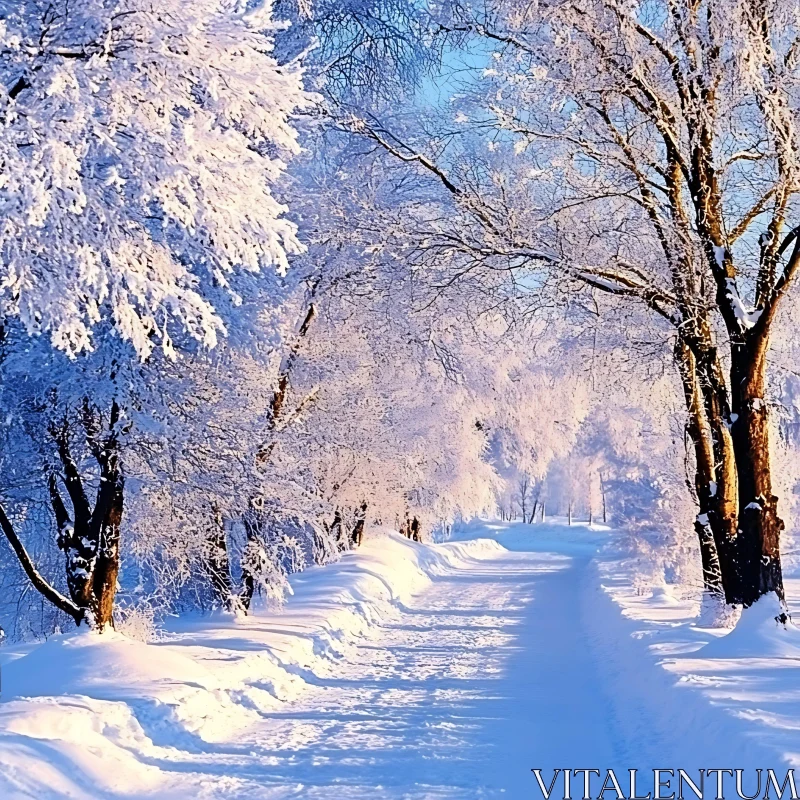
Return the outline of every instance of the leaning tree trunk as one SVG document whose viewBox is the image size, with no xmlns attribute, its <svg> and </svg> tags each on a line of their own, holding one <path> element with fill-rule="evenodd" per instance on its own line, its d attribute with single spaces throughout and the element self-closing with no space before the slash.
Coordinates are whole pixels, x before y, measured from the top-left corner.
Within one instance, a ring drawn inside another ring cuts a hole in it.
<svg viewBox="0 0 800 800">
<path fill-rule="evenodd" d="M 773 494 L 769 436 L 768 409 L 764 399 L 766 356 L 769 336 L 765 333 L 743 342 L 734 343 L 732 350 L 733 421 L 732 434 L 738 473 L 739 510 L 737 551 L 739 572 L 739 594 L 736 601 L 746 607 L 751 605 L 763 595 L 774 591 L 783 603 L 784 593 L 780 554 L 780 537 L 784 524 L 777 513 L 777 497 Z"/>
</svg>

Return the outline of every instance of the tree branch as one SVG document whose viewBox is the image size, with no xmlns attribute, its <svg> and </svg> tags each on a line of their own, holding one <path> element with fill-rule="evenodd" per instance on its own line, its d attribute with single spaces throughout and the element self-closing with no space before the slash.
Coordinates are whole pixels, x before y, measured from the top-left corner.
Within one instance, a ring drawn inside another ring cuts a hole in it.
<svg viewBox="0 0 800 800">
<path fill-rule="evenodd" d="M 36 568 L 22 543 L 18 537 L 1 503 L 0 505 L 0 526 L 32 585 L 52 604 L 57 608 L 72 617 L 76 624 L 79 625 L 86 620 L 85 611 L 79 607 L 71 600 L 63 595 L 50 585 Z"/>
<path fill-rule="evenodd" d="M 64 482 L 72 504 L 74 517 L 76 525 L 81 526 L 88 525 L 91 518 L 91 509 L 83 485 L 79 471 L 70 451 L 66 423 L 59 429 L 51 428 L 51 432 L 56 442 L 58 451 L 64 470 L 65 477 Z"/>
<path fill-rule="evenodd" d="M 775 192 L 775 187 L 773 186 L 759 198 L 759 199 L 753 206 L 734 227 L 728 236 L 728 242 L 732 244 L 745 232 L 754 219 L 762 213 L 766 204 Z"/>
</svg>

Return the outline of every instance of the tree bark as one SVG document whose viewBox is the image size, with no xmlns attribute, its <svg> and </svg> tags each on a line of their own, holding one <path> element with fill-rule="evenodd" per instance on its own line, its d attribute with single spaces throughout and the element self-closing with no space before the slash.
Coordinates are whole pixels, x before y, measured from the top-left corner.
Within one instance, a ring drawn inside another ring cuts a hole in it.
<svg viewBox="0 0 800 800">
<path fill-rule="evenodd" d="M 124 478 L 118 474 L 113 480 L 109 493 L 110 495 L 108 506 L 100 524 L 97 554 L 92 582 L 93 594 L 92 607 L 96 627 L 101 631 L 107 626 L 113 627 L 113 612 L 120 566 L 120 544 L 124 497 Z"/>
<path fill-rule="evenodd" d="M 726 603 L 748 607 L 765 594 L 773 592 L 785 603 L 780 554 L 780 535 L 784 525 L 778 514 L 771 476 L 768 409 L 764 398 L 768 326 L 762 328 L 731 337 L 730 403 L 714 348 L 691 347 L 678 355 L 689 415 L 687 432 L 694 446 L 697 469 L 695 484 L 700 511 L 695 526 L 701 545 L 705 587 L 716 592 L 713 573 L 719 570 Z M 716 545 L 716 561 L 710 545 L 710 537 Z"/>
<path fill-rule="evenodd" d="M 602 513 L 603 523 L 606 524 L 607 522 L 607 511 L 606 502 L 605 485 L 602 473 L 600 471 L 599 476 L 601 493 L 602 507 Z"/>
<path fill-rule="evenodd" d="M 240 600 L 243 610 L 247 613 L 251 607 L 257 582 L 253 564 L 248 560 L 248 550 L 251 555 L 263 532 L 263 528 L 266 522 L 263 510 L 257 506 L 252 498 L 249 507 L 243 516 L 243 522 L 246 534 L 245 556 L 242 562 L 241 577 L 242 586 L 240 593 Z"/>
<path fill-rule="evenodd" d="M 695 525 L 708 523 L 715 542 L 723 589 L 727 603 L 736 604 L 741 602 L 740 572 L 738 566 L 738 528 L 739 514 L 738 465 L 731 432 L 731 413 L 727 388 L 718 352 L 712 342 L 709 326 L 704 322 L 695 338 L 690 342 L 690 362 L 693 367 L 692 391 L 701 402 L 686 403 L 690 413 L 690 435 L 698 436 L 703 443 L 698 465 L 696 484 L 700 512 Z"/>
<path fill-rule="evenodd" d="M 344 533 L 344 524 L 342 514 L 340 508 L 335 508 L 333 521 L 329 529 L 334 539 L 338 551 L 343 553 L 347 548 L 347 542 Z"/>
<path fill-rule="evenodd" d="M 124 477 L 121 471 L 119 446 L 114 429 L 119 418 L 119 410 L 115 402 L 111 411 L 109 428 L 111 433 L 101 442 L 94 443 L 93 450 L 101 468 L 101 480 L 89 526 L 89 541 L 94 545 L 95 555 L 91 578 L 91 595 L 89 605 L 97 629 L 101 631 L 108 626 L 113 627 L 113 611 L 120 565 L 120 543 L 124 501 Z M 89 433 L 90 442 L 94 437 Z"/>
<path fill-rule="evenodd" d="M 679 338 L 676 344 L 675 355 L 683 387 L 687 411 L 686 434 L 692 445 L 695 459 L 695 472 L 694 489 L 699 507 L 694 526 L 698 538 L 705 591 L 715 595 L 724 595 L 722 574 L 716 542 L 723 534 L 720 525 L 715 535 L 713 524 L 719 522 L 716 500 L 716 485 L 715 462 L 711 432 L 705 418 L 701 394 L 697 384 L 695 359 L 688 345 Z"/>
<path fill-rule="evenodd" d="M 366 514 L 368 506 L 365 500 L 359 508 L 356 514 L 356 521 L 351 533 L 351 546 L 354 548 L 360 547 L 363 540 L 366 518 Z"/>
<path fill-rule="evenodd" d="M 83 421 L 87 442 L 100 469 L 100 482 L 93 509 L 89 504 L 82 476 L 72 455 L 67 422 L 51 429 L 63 469 L 63 479 L 72 507 L 72 518 L 61 497 L 56 474 L 48 476 L 48 488 L 58 531 L 58 546 L 65 553 L 66 580 L 72 602 L 82 611 L 82 618 L 101 631 L 108 626 L 113 627 L 113 611 L 120 565 L 120 542 L 124 503 L 124 477 L 122 473 L 117 427 L 120 420 L 120 409 L 116 402 L 112 403 L 107 431 L 102 432 L 98 413 L 86 401 L 83 412 Z"/>
<path fill-rule="evenodd" d="M 768 408 L 764 398 L 766 357 L 769 336 L 766 331 L 742 343 L 734 343 L 732 350 L 732 387 L 733 413 L 732 434 L 737 463 L 740 514 L 737 548 L 739 579 L 739 594 L 736 601 L 747 607 L 764 594 L 775 591 L 781 602 L 785 602 L 780 554 L 780 535 L 785 525 L 778 515 L 777 500 L 772 487 Z"/>
</svg>

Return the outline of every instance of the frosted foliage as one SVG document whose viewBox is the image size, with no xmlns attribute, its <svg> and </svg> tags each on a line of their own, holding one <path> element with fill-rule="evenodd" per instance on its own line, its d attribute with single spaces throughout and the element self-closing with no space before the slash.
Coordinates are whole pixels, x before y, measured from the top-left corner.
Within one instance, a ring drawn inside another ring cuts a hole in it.
<svg viewBox="0 0 800 800">
<path fill-rule="evenodd" d="M 285 422 L 274 435 L 276 445 L 269 463 L 264 465 L 265 484 L 280 497 L 284 507 L 317 524 L 331 521 L 335 509 L 354 509 L 367 502 L 369 520 L 398 527 L 409 513 L 420 518 L 426 531 L 459 513 L 470 515 L 493 506 L 494 470 L 485 460 L 486 438 L 474 424 L 484 413 L 485 393 L 492 388 L 470 380 L 457 384 L 445 376 L 432 348 L 419 341 L 431 333 L 426 326 L 439 323 L 420 314 L 406 316 L 401 306 L 362 289 L 359 305 L 352 306 L 348 300 L 332 296 L 320 302 L 320 313 L 296 363 L 286 404 Z M 485 360 L 486 353 L 466 338 L 451 344 L 463 354 L 467 365 Z M 381 316 L 384 310 L 393 315 L 390 324 Z"/>
<path fill-rule="evenodd" d="M 286 598 L 286 593 L 292 590 L 286 579 L 288 574 L 302 571 L 306 566 L 305 553 L 302 544 L 297 538 L 284 534 L 266 544 L 253 541 L 247 543 L 242 558 L 242 562 L 253 576 L 263 597 L 269 602 L 282 603 Z"/>
<path fill-rule="evenodd" d="M 224 329 L 208 291 L 212 284 L 225 286 L 235 270 L 286 269 L 288 254 L 299 251 L 295 228 L 270 189 L 286 167 L 282 158 L 299 150 L 289 115 L 309 102 L 298 66 L 280 66 L 270 54 L 275 27 L 266 5 L 253 12 L 234 0 L 79 1 L 0 3 L 0 162 L 3 166 L 0 178 L 0 315 L 19 317 L 29 333 L 46 333 L 57 347 L 73 355 L 92 348 L 92 326 L 107 318 L 143 359 L 158 345 L 171 355 L 170 329 L 175 326 L 209 347 Z"/>
</svg>

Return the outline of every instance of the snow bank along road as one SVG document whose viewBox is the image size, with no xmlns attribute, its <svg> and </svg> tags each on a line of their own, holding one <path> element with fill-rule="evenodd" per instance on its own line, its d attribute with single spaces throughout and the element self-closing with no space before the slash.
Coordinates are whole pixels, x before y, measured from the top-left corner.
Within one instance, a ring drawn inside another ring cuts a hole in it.
<svg viewBox="0 0 800 800">
<path fill-rule="evenodd" d="M 629 768 L 782 768 L 800 761 L 800 648 L 792 632 L 776 639 L 757 614 L 726 640 L 692 625 L 695 607 L 662 591 L 642 597 L 629 588 L 624 569 L 610 559 L 597 559 L 597 547 L 609 534 L 577 527 L 486 524 L 470 526 L 463 538 L 494 538 L 418 547 L 398 537 L 377 537 L 336 565 L 295 576 L 295 593 L 283 610 L 243 620 L 220 617 L 185 624 L 156 644 L 141 644 L 117 634 L 60 636 L 31 651 L 5 649 L 0 724 L 0 798 L 324 798 L 328 800 L 394 798 L 541 798 L 530 768 L 614 768 L 619 775 Z"/>
</svg>

